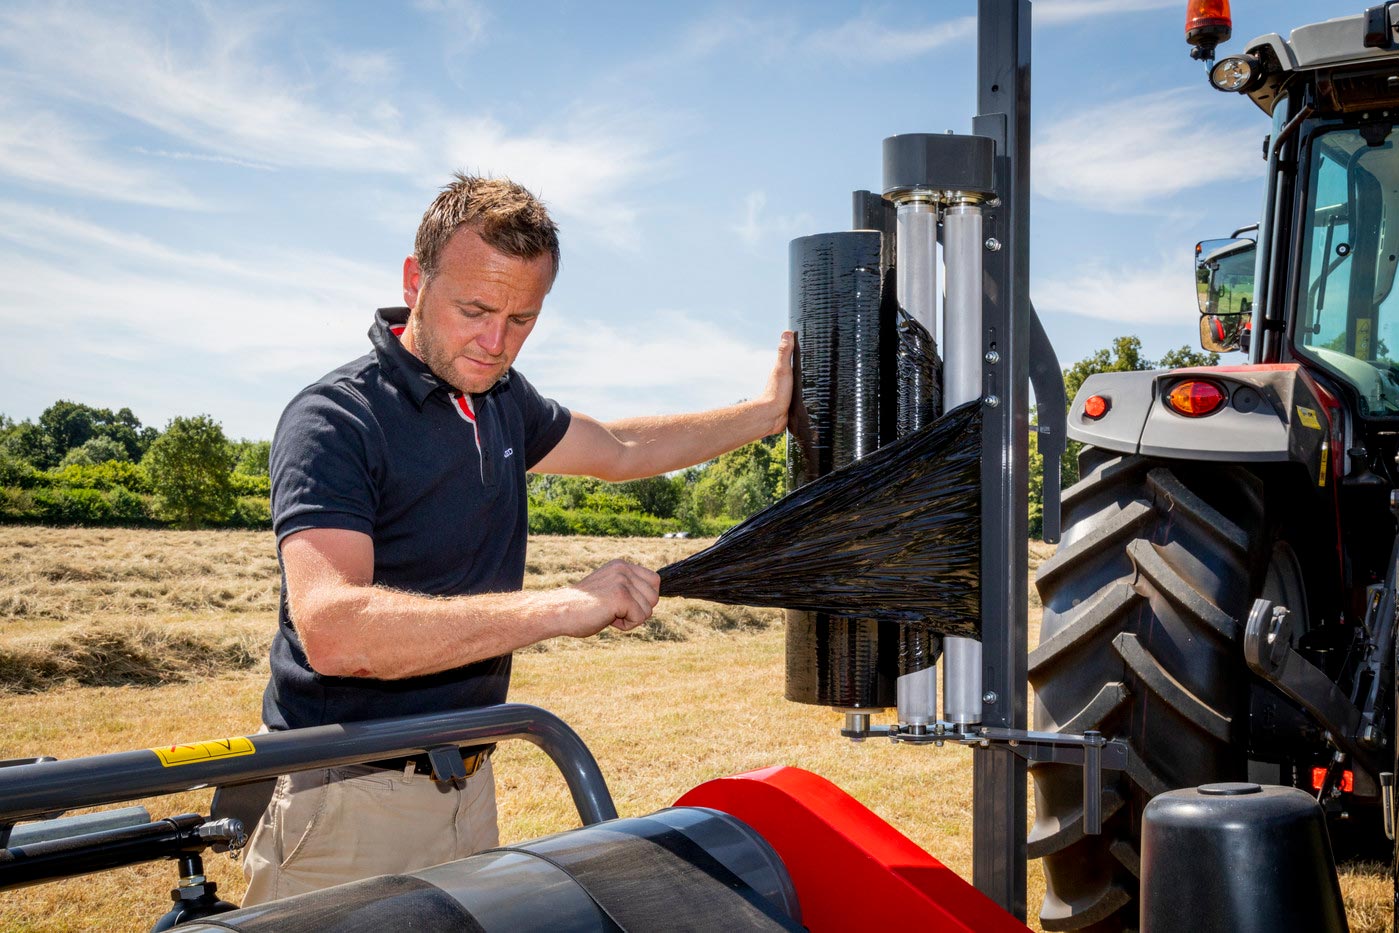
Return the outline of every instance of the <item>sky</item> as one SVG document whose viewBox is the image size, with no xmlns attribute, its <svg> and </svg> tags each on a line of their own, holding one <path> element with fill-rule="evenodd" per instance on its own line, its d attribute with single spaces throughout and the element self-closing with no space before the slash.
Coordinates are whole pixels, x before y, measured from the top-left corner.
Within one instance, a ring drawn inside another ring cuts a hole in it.
<svg viewBox="0 0 1399 933">
<path fill-rule="evenodd" d="M 402 303 L 401 270 L 423 209 L 457 168 L 513 178 L 542 197 L 560 224 L 563 270 L 517 365 L 541 391 L 600 419 L 722 406 L 760 392 L 788 316 L 788 241 L 850 226 L 850 191 L 881 187 L 881 139 L 900 132 L 970 132 L 975 106 L 976 3 L 966 0 L 656 4 L 429 0 L 413 2 L 73 3 L 9 0 L 0 7 L 0 326 L 0 414 L 32 419 L 57 398 L 132 411 L 157 428 L 176 415 L 211 414 L 231 437 L 270 438 L 283 405 L 304 385 L 366 351 L 373 308 Z M 1031 296 L 1065 367 L 1122 335 L 1139 335 L 1150 358 L 1197 339 L 1192 246 L 1256 220 L 1262 203 L 1264 115 L 1243 97 L 1214 92 L 1183 41 L 1184 0 L 1036 0 L 1033 5 Z M 1253 36 L 1364 10 L 1366 0 L 1234 0 L 1234 52 Z"/>
</svg>

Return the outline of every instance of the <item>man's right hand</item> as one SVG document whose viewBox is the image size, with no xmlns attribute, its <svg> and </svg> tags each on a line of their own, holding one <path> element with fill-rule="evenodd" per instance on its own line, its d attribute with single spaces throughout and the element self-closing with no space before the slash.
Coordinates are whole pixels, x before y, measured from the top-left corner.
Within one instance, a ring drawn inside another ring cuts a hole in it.
<svg viewBox="0 0 1399 933">
<path fill-rule="evenodd" d="M 644 567 L 621 560 L 612 560 L 577 583 L 554 592 L 560 601 L 559 634 L 588 638 L 611 625 L 625 632 L 641 625 L 650 617 L 659 597 L 660 578 L 656 573 Z"/>
</svg>

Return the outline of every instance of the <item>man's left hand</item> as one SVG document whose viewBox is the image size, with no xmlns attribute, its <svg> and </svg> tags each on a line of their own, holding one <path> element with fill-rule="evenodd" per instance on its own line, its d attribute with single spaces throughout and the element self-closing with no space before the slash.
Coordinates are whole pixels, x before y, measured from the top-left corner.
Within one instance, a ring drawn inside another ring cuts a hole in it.
<svg viewBox="0 0 1399 933">
<path fill-rule="evenodd" d="M 786 428 L 793 387 L 793 368 L 792 359 L 796 342 L 795 333 L 789 330 L 782 333 L 779 344 L 777 360 L 770 374 L 765 388 L 758 400 L 774 414 L 768 435 L 780 433 Z"/>
</svg>

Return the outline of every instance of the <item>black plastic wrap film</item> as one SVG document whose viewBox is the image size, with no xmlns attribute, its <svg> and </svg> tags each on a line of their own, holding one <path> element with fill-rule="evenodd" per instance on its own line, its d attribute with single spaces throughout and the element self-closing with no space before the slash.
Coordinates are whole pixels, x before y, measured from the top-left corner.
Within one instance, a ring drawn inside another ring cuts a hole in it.
<svg viewBox="0 0 1399 933">
<path fill-rule="evenodd" d="M 791 326 L 798 336 L 793 406 L 789 418 L 788 471 L 793 494 L 726 534 L 710 549 L 662 570 L 662 592 L 741 604 L 787 608 L 787 697 L 793 701 L 847 708 L 877 708 L 895 705 L 897 676 L 933 666 L 942 651 L 942 633 L 973 634 L 979 624 L 976 548 L 979 501 L 979 431 L 952 420 L 924 433 L 939 412 L 942 365 L 931 333 L 897 306 L 888 244 L 878 231 L 856 231 L 799 238 L 791 246 Z M 902 453 L 870 471 L 864 459 L 890 443 Z"/>
<path fill-rule="evenodd" d="M 660 570 L 662 596 L 687 596 L 743 605 L 775 606 L 900 623 L 921 623 L 933 634 L 980 637 L 979 571 L 981 406 L 975 401 L 957 409 L 928 426 L 841 469 L 812 481 L 724 534 L 713 546 Z"/>
<path fill-rule="evenodd" d="M 881 234 L 872 230 L 807 236 L 791 242 L 791 310 L 789 326 L 797 333 L 800 363 L 799 402 L 788 442 L 788 468 L 793 487 L 803 485 L 878 449 L 881 435 L 881 355 L 888 354 L 889 344 L 881 336 L 883 286 L 880 259 Z"/>
<path fill-rule="evenodd" d="M 898 437 L 907 436 L 932 423 L 942 409 L 942 361 L 938 353 L 935 339 L 930 332 L 895 303 L 893 314 L 897 322 L 897 366 L 883 378 L 884 390 L 896 396 L 896 428 Z M 932 623 L 911 622 L 899 626 L 897 634 L 897 673 L 902 676 L 934 666 L 942 652 L 942 639 Z M 890 374 L 894 377 L 894 385 L 890 385 Z"/>
<path fill-rule="evenodd" d="M 897 356 L 889 327 L 897 307 L 892 297 L 891 239 L 876 230 L 811 236 L 794 240 L 790 248 L 790 327 L 798 334 L 798 360 L 788 447 L 788 489 L 795 489 L 876 449 L 896 428 L 897 405 L 880 389 Z M 873 619 L 838 616 L 789 608 L 786 613 L 786 698 L 797 702 L 855 708 L 892 706 L 897 675 L 896 628 Z"/>
</svg>

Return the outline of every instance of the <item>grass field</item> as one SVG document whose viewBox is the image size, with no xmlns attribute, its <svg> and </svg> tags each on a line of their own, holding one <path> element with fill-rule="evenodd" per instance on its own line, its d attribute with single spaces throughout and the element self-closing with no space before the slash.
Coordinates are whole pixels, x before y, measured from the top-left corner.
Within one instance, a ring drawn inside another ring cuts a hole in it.
<svg viewBox="0 0 1399 933">
<path fill-rule="evenodd" d="M 0 527 L 0 689 L 6 693 L 0 720 L 0 758 L 40 754 L 64 758 L 248 733 L 256 730 L 278 584 L 273 542 L 267 533 L 87 530 Z M 664 599 L 653 622 L 637 632 L 581 642 L 564 639 L 518 655 L 512 699 L 550 708 L 575 727 L 597 755 L 621 815 L 641 815 L 670 804 L 687 789 L 710 778 L 779 763 L 807 768 L 832 780 L 967 878 L 971 867 L 970 752 L 962 748 L 916 749 L 840 740 L 834 712 L 784 702 L 781 613 Z M 0 930 L 145 930 L 168 907 L 174 864 L 157 863 L 0 894 Z M 523 743 L 506 743 L 496 755 L 503 842 L 517 841 L 577 825 L 563 781 L 542 753 Z M 532 541 L 527 587 L 547 587 L 576 579 L 607 559 L 623 556 L 655 568 L 707 543 L 645 539 L 542 538 Z M 1390 930 L 1389 880 L 1379 866 L 1347 867 L 1342 878 L 1353 932 Z M 243 888 L 238 863 L 210 854 L 205 865 L 224 896 L 236 902 Z M 144 801 L 155 817 L 208 809 L 208 791 Z M 1030 864 L 1031 915 L 1043 891 L 1037 863 Z M 1048 549 L 1032 543 L 1032 562 L 1047 556 Z M 1031 625 L 1036 627 L 1040 610 L 1031 596 Z"/>
</svg>

